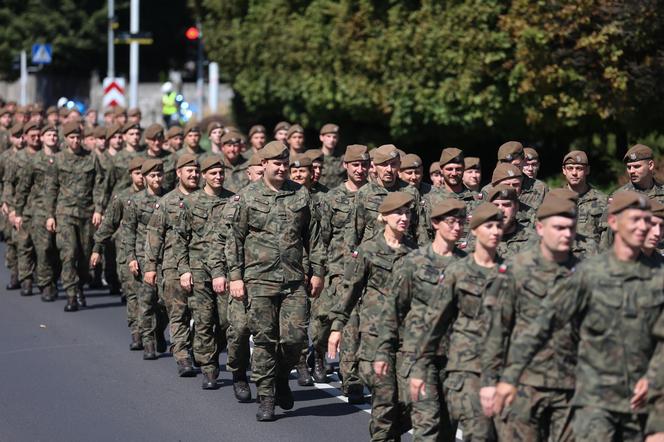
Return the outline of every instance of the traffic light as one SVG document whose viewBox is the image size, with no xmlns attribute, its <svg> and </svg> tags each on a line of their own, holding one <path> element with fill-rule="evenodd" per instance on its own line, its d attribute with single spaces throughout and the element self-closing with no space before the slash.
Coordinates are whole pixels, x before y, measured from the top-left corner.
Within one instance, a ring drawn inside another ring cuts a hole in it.
<svg viewBox="0 0 664 442">
<path fill-rule="evenodd" d="M 200 32 L 198 28 L 194 26 L 190 27 L 185 31 L 185 35 L 188 40 L 196 40 L 200 38 Z"/>
</svg>

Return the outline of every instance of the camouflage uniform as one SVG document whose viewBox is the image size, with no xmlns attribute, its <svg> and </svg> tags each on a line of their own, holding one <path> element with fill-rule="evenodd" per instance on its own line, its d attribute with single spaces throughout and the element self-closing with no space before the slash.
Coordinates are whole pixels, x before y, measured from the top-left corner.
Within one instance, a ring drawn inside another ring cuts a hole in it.
<svg viewBox="0 0 664 442">
<path fill-rule="evenodd" d="M 519 200 L 525 204 L 537 209 L 543 201 L 545 196 L 549 189 L 547 185 L 542 181 L 537 179 L 533 179 L 523 174 L 522 188 Z"/>
<path fill-rule="evenodd" d="M 224 187 L 230 191 L 236 193 L 249 184 L 249 179 L 246 172 L 249 164 L 248 160 L 240 156 L 236 164 L 231 164 L 224 155 L 223 159 L 224 169 Z"/>
<path fill-rule="evenodd" d="M 306 315 L 307 297 L 304 286 L 305 270 L 303 263 L 303 254 L 308 251 L 308 258 L 314 275 L 322 278 L 324 274 L 324 252 L 310 197 L 306 189 L 289 180 L 276 192 L 267 187 L 262 179 L 247 186 L 234 207 L 233 221 L 226 245 L 226 251 L 230 281 L 244 280 L 248 299 L 250 326 L 254 338 L 253 369 L 252 376 L 260 396 L 274 397 L 275 380 L 287 380 L 290 371 L 298 361 L 301 351 L 307 344 L 307 331 L 308 323 Z"/>
<path fill-rule="evenodd" d="M 657 199 L 658 202 L 664 204 L 664 186 L 656 181 L 654 181 L 653 186 L 649 189 L 645 189 L 637 188 L 633 183 L 629 182 L 617 189 L 613 194 L 624 191 L 632 191 L 644 194 L 650 198 Z"/>
<path fill-rule="evenodd" d="M 2 215 L 3 225 L 3 235 L 6 242 L 5 265 L 10 271 L 12 280 L 18 280 L 18 266 L 16 244 L 13 237 L 13 226 L 11 226 L 6 216 Z M 6 166 L 7 164 L 15 154 L 17 150 L 13 148 L 9 148 L 0 154 L 0 178 L 2 178 L 2 203 L 9 203 L 6 199 L 4 190 L 5 186 L 4 181 L 6 173 Z"/>
<path fill-rule="evenodd" d="M 137 290 L 138 310 L 138 328 L 141 334 L 143 345 L 146 349 L 155 344 L 163 334 L 166 323 L 166 313 L 164 307 L 158 303 L 158 289 L 143 282 L 143 277 L 148 268 L 145 252 L 148 224 L 155 210 L 159 208 L 159 195 L 150 194 L 146 188 L 130 197 L 125 208 L 124 216 L 122 221 L 124 238 L 123 246 L 128 264 L 135 260 L 139 262 L 139 274 L 135 278 Z"/>
<path fill-rule="evenodd" d="M 558 350 L 562 353 L 566 349 L 568 357 L 550 362 L 567 365 L 577 355 L 575 392 L 572 401 L 574 412 L 573 429 L 576 439 L 584 441 L 607 441 L 622 433 L 622 440 L 631 441 L 642 440 L 647 408 L 633 411 L 630 406 L 634 385 L 647 374 L 649 362 L 661 337 L 659 330 L 664 299 L 664 274 L 660 265 L 642 255 L 634 262 L 618 261 L 612 249 L 582 263 L 571 278 L 565 279 L 555 286 L 538 311 L 538 315 L 526 330 L 518 335 L 511 345 L 501 380 L 516 385 L 525 369 L 544 346 L 551 340 L 557 341 L 557 331 L 566 324 L 570 324 L 577 343 L 573 347 L 570 342 Z M 568 367 L 560 366 L 559 371 L 564 374 Z"/>
<path fill-rule="evenodd" d="M 59 250 L 62 269 L 61 278 L 63 287 L 70 298 L 80 292 L 80 288 L 89 276 L 89 259 L 92 248 L 94 228 L 91 220 L 93 212 L 102 213 L 104 196 L 103 173 L 95 155 L 81 148 L 76 154 L 67 148 L 54 156 L 54 163 L 48 168 L 49 174 L 46 181 L 46 209 L 48 218 L 54 217 L 57 223 L 56 244 Z"/>
<path fill-rule="evenodd" d="M 388 299 L 392 274 L 395 268 L 395 262 L 414 249 L 415 244 L 406 238 L 398 250 L 388 246 L 383 235 L 377 232 L 374 238 L 361 244 L 352 254 L 346 266 L 343 285 L 343 290 L 330 314 L 332 321 L 331 331 L 341 331 L 349 319 L 352 312 L 357 306 L 359 317 L 360 343 L 358 353 L 360 378 L 372 393 L 372 419 L 370 425 L 371 440 L 392 440 L 399 439 L 401 433 L 408 430 L 410 423 L 408 411 L 404 403 L 399 401 L 400 393 L 404 386 L 397 385 L 396 368 L 402 359 L 401 354 L 393 352 L 382 356 L 389 360 L 388 374 L 381 377 L 375 375 L 372 364 L 375 359 L 380 340 L 378 327 L 383 310 Z"/>
<path fill-rule="evenodd" d="M 158 156 L 153 156 L 148 153 L 149 151 L 144 151 L 144 155 L 146 159 L 154 158 L 162 160 L 163 164 L 164 172 L 164 177 L 162 183 L 162 188 L 165 192 L 169 192 L 174 189 L 177 184 L 176 164 L 174 160 L 174 155 L 167 151 L 162 149 Z"/>
<path fill-rule="evenodd" d="M 343 156 L 335 151 L 332 155 L 323 155 L 323 167 L 319 181 L 323 185 L 324 185 L 330 189 L 334 188 L 342 184 L 346 178 L 346 171 L 343 166 Z"/>
<path fill-rule="evenodd" d="M 456 199 L 465 203 L 467 212 L 470 212 L 475 206 L 477 200 L 472 191 L 464 187 L 462 192 L 457 193 L 441 188 L 434 188 L 426 194 L 422 194 L 422 200 L 420 206 L 420 221 L 418 227 L 418 243 L 422 246 L 429 244 L 435 236 L 435 232 L 432 227 L 430 214 L 433 207 L 444 200 L 449 199 Z"/>
<path fill-rule="evenodd" d="M 144 156 L 143 152 L 139 151 L 135 151 L 131 152 L 126 149 L 122 149 L 113 156 L 111 158 L 111 164 L 104 179 L 105 203 L 108 203 L 115 194 L 131 186 L 131 176 L 128 170 L 129 164 L 133 158 L 140 156 Z"/>
<path fill-rule="evenodd" d="M 178 362 L 189 358 L 189 352 L 192 347 L 192 336 L 190 330 L 191 310 L 187 296 L 181 287 L 174 247 L 177 240 L 177 233 L 175 229 L 178 225 L 179 215 L 184 206 L 183 200 L 187 196 L 177 187 L 172 191 L 166 194 L 158 202 L 158 206 L 151 217 L 147 228 L 145 252 L 145 271 L 157 272 L 157 280 L 162 288 L 161 297 L 166 306 L 170 327 L 171 353 Z"/>
<path fill-rule="evenodd" d="M 10 136 L 8 128 L 0 127 L 0 154 L 10 148 Z"/>
<path fill-rule="evenodd" d="M 453 425 L 457 425 L 457 439 L 466 440 L 495 440 L 495 433 L 492 420 L 483 415 L 479 401 L 480 379 L 481 367 L 480 360 L 483 350 L 483 343 L 490 319 L 483 307 L 485 300 L 496 296 L 501 286 L 495 282 L 500 271 L 505 268 L 501 263 L 501 259 L 497 257 L 497 264 L 492 268 L 485 268 L 478 265 L 471 255 L 450 265 L 440 277 L 444 279 L 444 286 L 442 295 L 434 299 L 429 308 L 425 322 L 430 325 L 422 334 L 418 343 L 414 369 L 422 378 L 434 361 L 449 332 L 449 346 L 446 370 L 447 377 L 442 385 L 449 412 Z"/>
<path fill-rule="evenodd" d="M 500 439 L 512 441 L 573 441 L 571 423 L 572 411 L 570 403 L 574 391 L 576 355 L 569 350 L 574 348 L 574 339 L 570 323 L 562 323 L 553 333 L 553 338 L 542 348 L 528 365 L 519 380 L 518 393 L 516 399 L 497 421 Z M 484 300 L 491 317 L 491 324 L 487 333 L 482 356 L 482 386 L 494 386 L 499 379 L 510 344 L 515 341 L 536 318 L 544 300 L 548 298 L 554 285 L 571 276 L 580 261 L 571 254 L 566 262 L 560 264 L 543 258 L 539 243 L 533 247 L 516 255 L 509 263 L 505 273 L 499 275 L 501 290 L 498 298 Z"/>
<path fill-rule="evenodd" d="M 577 225 L 577 233 L 592 239 L 599 244 L 607 227 L 605 220 L 605 214 L 607 210 L 608 203 L 608 199 L 606 195 L 590 186 L 589 190 L 579 196 L 577 203 L 578 210 Z"/>
<path fill-rule="evenodd" d="M 380 339 L 376 359 L 391 362 L 391 355 L 399 351 L 403 357 L 403 363 L 396 369 L 400 384 L 406 385 L 413 366 L 419 338 L 428 325 L 425 320 L 429 306 L 433 301 L 442 295 L 444 271 L 449 264 L 466 256 L 465 252 L 455 248 L 450 256 L 439 256 L 430 244 L 410 253 L 397 263 L 399 271 L 393 275 L 391 288 L 388 294 L 388 300 L 379 319 L 379 333 Z M 442 391 L 442 385 L 445 379 L 445 365 L 447 357 L 447 348 L 445 344 L 436 355 L 426 372 L 417 374 L 425 381 L 427 387 L 426 396 L 411 404 L 411 415 L 415 440 L 452 440 L 454 435 Z M 400 398 L 407 404 L 411 402 L 409 393 Z"/>
<path fill-rule="evenodd" d="M 184 205 L 179 215 L 174 253 L 178 266 L 178 272 L 180 276 L 191 272 L 193 279 L 193 313 L 195 336 L 193 343 L 193 351 L 195 359 L 204 373 L 214 373 L 215 378 L 219 370 L 218 358 L 226 343 L 226 331 L 228 327 L 227 310 L 228 299 L 226 293 L 219 295 L 214 292 L 212 286 L 212 279 L 218 276 L 226 276 L 225 269 L 215 269 L 215 274 L 206 264 L 215 224 L 223 224 L 222 211 L 233 194 L 224 188 L 220 195 L 209 195 L 202 189 L 188 195 L 183 201 Z"/>
</svg>

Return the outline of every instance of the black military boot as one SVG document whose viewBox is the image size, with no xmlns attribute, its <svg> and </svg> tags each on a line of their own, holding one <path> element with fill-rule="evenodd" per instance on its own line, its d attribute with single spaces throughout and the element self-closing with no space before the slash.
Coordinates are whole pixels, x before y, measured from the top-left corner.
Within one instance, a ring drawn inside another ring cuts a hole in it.
<svg viewBox="0 0 664 442">
<path fill-rule="evenodd" d="M 67 302 L 64 308 L 65 313 L 66 312 L 74 312 L 78 311 L 79 307 L 79 306 L 76 300 L 76 296 L 74 295 L 68 295 L 67 300 Z"/>
<path fill-rule="evenodd" d="M 32 296 L 33 294 L 32 285 L 32 281 L 31 279 L 27 279 L 21 283 L 21 288 L 20 295 L 23 296 Z"/>
<path fill-rule="evenodd" d="M 159 358 L 158 357 L 155 350 L 155 343 L 151 342 L 144 345 L 144 350 L 143 359 L 146 360 L 156 360 Z"/>
<path fill-rule="evenodd" d="M 298 380 L 297 381 L 300 386 L 313 386 L 314 384 L 313 380 L 309 371 L 307 364 L 306 363 L 299 363 L 296 367 L 297 372 L 298 376 Z"/>
<path fill-rule="evenodd" d="M 178 371 L 178 375 L 181 377 L 196 377 L 196 372 L 193 367 L 192 362 L 188 359 L 186 359 L 177 361 Z"/>
<path fill-rule="evenodd" d="M 18 280 L 18 278 L 16 274 L 12 274 L 10 278 L 10 282 L 6 285 L 6 289 L 9 290 L 15 290 L 20 288 L 20 284 Z"/>
<path fill-rule="evenodd" d="M 233 372 L 233 386 L 234 394 L 239 403 L 248 403 L 252 401 L 251 391 L 246 377 L 246 373 L 242 372 Z"/>
<path fill-rule="evenodd" d="M 166 340 L 163 332 L 157 331 L 155 335 L 156 339 L 156 348 L 158 353 L 165 353 L 168 349 L 168 344 Z"/>
<path fill-rule="evenodd" d="M 293 408 L 294 404 L 294 399 L 289 384 L 288 377 L 277 377 L 275 381 L 275 395 L 276 405 L 285 410 L 289 410 Z"/>
<path fill-rule="evenodd" d="M 80 290 L 79 290 L 76 295 L 76 301 L 79 307 L 82 308 L 86 308 L 87 306 L 86 299 L 82 291 Z"/>
<path fill-rule="evenodd" d="M 202 389 L 207 390 L 215 390 L 218 388 L 217 381 L 218 373 L 216 372 L 203 372 L 203 374 Z"/>
<path fill-rule="evenodd" d="M 140 333 L 136 332 L 132 332 L 131 336 L 130 351 L 138 351 L 143 350 L 142 338 Z"/>
<path fill-rule="evenodd" d="M 316 383 L 327 383 L 328 381 L 324 358 L 317 353 L 314 361 L 313 378 Z"/>
<path fill-rule="evenodd" d="M 52 283 L 42 289 L 41 298 L 42 302 L 52 302 L 56 300 L 57 296 L 57 287 Z"/>
<path fill-rule="evenodd" d="M 350 404 L 362 404 L 365 402 L 364 395 L 364 389 L 363 385 L 359 384 L 353 384 L 348 386 L 346 390 L 346 395 Z"/>
<path fill-rule="evenodd" d="M 275 402 L 275 398 L 271 396 L 259 396 L 259 405 L 258 410 L 256 414 L 256 419 L 260 422 L 271 421 L 275 420 L 274 412 Z"/>
</svg>

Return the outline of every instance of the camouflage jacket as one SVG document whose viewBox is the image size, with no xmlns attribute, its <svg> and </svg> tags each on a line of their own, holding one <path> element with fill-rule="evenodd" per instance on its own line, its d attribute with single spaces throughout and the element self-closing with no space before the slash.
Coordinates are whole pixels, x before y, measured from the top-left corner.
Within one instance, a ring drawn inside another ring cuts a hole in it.
<svg viewBox="0 0 664 442">
<path fill-rule="evenodd" d="M 224 187 L 231 192 L 236 193 L 249 184 L 249 179 L 246 172 L 249 164 L 248 160 L 241 156 L 238 156 L 238 162 L 234 165 L 232 164 L 223 156 L 224 174 Z"/>
<path fill-rule="evenodd" d="M 390 289 L 392 275 L 396 270 L 395 263 L 415 248 L 416 244 L 406 237 L 398 249 L 388 246 L 383 234 L 378 234 L 370 241 L 362 243 L 351 255 L 344 274 L 343 290 L 337 304 L 329 313 L 333 331 L 341 331 L 343 327 L 348 321 L 353 310 L 357 306 L 360 320 L 359 327 L 360 333 L 368 334 L 378 338 L 380 330 L 379 323 L 386 302 L 390 301 Z M 369 349 L 365 348 L 363 359 L 370 360 L 374 359 L 377 348 Z"/>
<path fill-rule="evenodd" d="M 323 210 L 321 214 L 321 238 L 326 248 L 327 263 L 326 273 L 327 277 L 343 275 L 345 258 L 351 253 L 346 247 L 344 241 L 344 236 L 351 219 L 351 213 L 355 197 L 358 192 L 352 192 L 347 189 L 344 183 L 341 184 L 329 191 L 325 196 L 326 204 L 322 205 Z"/>
<path fill-rule="evenodd" d="M 15 191 L 15 204 L 14 208 L 17 216 L 31 215 L 45 218 L 47 216 L 45 195 L 44 191 L 46 179 L 49 173 L 48 169 L 54 164 L 54 156 L 47 156 L 42 149 L 33 155 L 28 155 L 26 163 L 21 171 Z"/>
<path fill-rule="evenodd" d="M 10 137 L 9 130 L 4 128 L 0 128 L 0 153 L 4 152 L 6 150 L 10 147 Z"/>
<path fill-rule="evenodd" d="M 504 268 L 501 258 L 497 258 L 497 264 L 491 268 L 483 268 L 476 263 L 473 254 L 449 265 L 444 274 L 443 294 L 435 298 L 430 305 L 426 322 L 428 326 L 421 335 L 417 345 L 417 351 L 415 359 L 415 368 L 417 373 L 425 373 L 429 365 L 441 348 L 441 343 L 449 333 L 449 347 L 446 371 L 463 371 L 481 374 L 480 358 L 482 353 L 484 341 L 490 318 L 483 305 L 485 299 L 496 296 L 500 286 L 496 283 L 499 270 Z"/>
<path fill-rule="evenodd" d="M 378 319 L 380 339 L 376 359 L 380 360 L 389 361 L 389 355 L 399 350 L 405 354 L 401 375 L 407 377 L 414 363 L 414 358 L 420 338 L 428 326 L 427 317 L 429 307 L 434 301 L 443 295 L 443 283 L 445 269 L 452 263 L 467 256 L 466 253 L 457 248 L 453 249 L 452 256 L 440 256 L 433 250 L 433 246 L 429 244 L 410 253 L 397 263 L 398 272 L 393 272 L 391 286 L 381 315 Z M 443 339 L 439 348 L 436 352 L 437 357 L 447 355 L 447 341 Z"/>
<path fill-rule="evenodd" d="M 431 222 L 430 212 L 434 206 L 447 199 L 456 199 L 464 202 L 468 213 L 475 207 L 477 201 L 471 190 L 464 187 L 463 191 L 459 193 L 452 192 L 443 188 L 435 188 L 431 187 L 431 191 L 423 195 L 421 200 L 420 207 L 418 230 L 417 234 L 418 242 L 421 246 L 431 243 L 435 235 Z"/>
<path fill-rule="evenodd" d="M 512 341 L 507 358 L 508 362 L 500 379 L 515 385 L 526 368 L 549 340 L 555 339 L 555 332 L 569 324 L 578 338 L 575 393 L 572 403 L 577 406 L 593 406 L 620 413 L 632 413 L 630 402 L 636 382 L 647 374 L 649 362 L 660 339 L 652 330 L 661 314 L 664 303 L 664 273 L 661 267 L 641 255 L 636 262 L 621 262 L 615 257 L 613 249 L 582 262 L 571 278 L 564 279 L 549 293 L 532 323 Z"/>
<path fill-rule="evenodd" d="M 147 229 L 145 252 L 146 258 L 146 271 L 156 271 L 160 267 L 165 270 L 177 270 L 177 260 L 173 249 L 177 239 L 177 233 L 175 229 L 178 224 L 180 211 L 184 208 L 184 199 L 187 195 L 183 194 L 178 186 L 175 189 L 165 195 L 158 201 L 159 205 L 155 210 L 153 215 L 150 219 Z"/>
<path fill-rule="evenodd" d="M 512 343 L 537 317 L 543 302 L 549 295 L 553 287 L 562 280 L 571 276 L 579 262 L 572 254 L 565 263 L 560 264 L 543 259 L 539 243 L 514 257 L 506 264 L 506 272 L 498 275 L 501 289 L 497 299 L 485 299 L 485 305 L 491 317 L 482 355 L 482 385 L 493 386 L 498 380 Z M 520 379 L 520 383 L 536 387 L 558 389 L 574 389 L 574 371 L 576 364 L 575 344 L 571 326 L 568 322 L 552 333 L 552 337 L 527 366 Z"/>
<path fill-rule="evenodd" d="M 533 230 L 516 221 L 516 230 L 510 233 L 504 233 L 501 241 L 496 252 L 503 258 L 507 259 L 530 247 L 536 239 L 536 235 Z M 461 248 L 468 253 L 472 253 L 475 249 L 475 238 L 469 230 L 466 240 L 460 244 Z"/>
<path fill-rule="evenodd" d="M 159 155 L 155 157 L 151 155 L 149 155 L 147 150 L 143 152 L 143 156 L 147 159 L 158 159 L 162 160 L 163 164 L 164 172 L 164 177 L 162 183 L 162 188 L 165 192 L 169 192 L 175 188 L 177 180 L 176 169 L 176 164 L 174 161 L 174 155 L 167 151 L 162 149 Z"/>
<path fill-rule="evenodd" d="M 331 155 L 324 155 L 323 160 L 323 167 L 319 181 L 322 184 L 331 189 L 337 187 L 345 181 L 346 177 L 346 171 L 343 167 L 343 157 L 335 152 Z"/>
<path fill-rule="evenodd" d="M 122 149 L 113 156 L 111 156 L 110 166 L 105 175 L 104 182 L 104 194 L 105 202 L 108 203 L 115 194 L 128 187 L 132 184 L 130 175 L 128 169 L 130 161 L 135 157 L 142 156 L 145 154 L 141 151 L 133 151 L 131 152 L 125 149 Z"/>
<path fill-rule="evenodd" d="M 600 191 L 590 187 L 588 191 L 579 196 L 577 204 L 578 209 L 577 224 L 577 232 L 600 243 L 603 233 L 607 228 L 605 220 L 605 215 L 607 211 L 608 201 L 608 197 Z"/>
<path fill-rule="evenodd" d="M 226 243 L 226 255 L 230 280 L 285 282 L 304 281 L 306 268 L 303 260 L 306 254 L 314 276 L 323 277 L 325 260 L 323 243 L 320 239 L 319 225 L 314 214 L 314 210 L 310 195 L 307 189 L 288 179 L 277 192 L 269 188 L 262 179 L 247 186 L 234 207 L 233 222 Z"/>
<path fill-rule="evenodd" d="M 155 210 L 159 208 L 159 203 L 160 195 L 152 195 L 145 189 L 130 197 L 125 208 L 124 218 L 122 222 L 124 237 L 123 245 L 126 255 L 128 263 L 134 260 L 139 260 L 142 267 L 145 265 L 145 252 L 146 236 L 149 222 L 151 217 Z M 142 268 L 143 273 L 149 269 Z"/>
<path fill-rule="evenodd" d="M 29 160 L 29 158 L 26 152 L 27 148 L 22 148 L 9 157 L 6 162 L 3 178 L 3 200 L 9 206 L 10 210 L 14 210 L 16 206 L 16 189 L 21 174 Z"/>
<path fill-rule="evenodd" d="M 655 180 L 653 186 L 649 189 L 645 189 L 637 188 L 633 183 L 629 182 L 617 189 L 613 194 L 622 191 L 632 191 L 644 194 L 651 198 L 657 199 L 660 203 L 664 204 L 664 186 L 656 181 Z"/>
<path fill-rule="evenodd" d="M 193 270 L 203 270 L 211 275 L 210 269 L 206 266 L 212 243 L 212 236 L 216 226 L 226 225 L 222 216 L 225 207 L 234 194 L 226 189 L 222 189 L 220 195 L 209 195 L 202 189 L 185 196 L 184 206 L 180 212 L 176 231 L 177 231 L 174 253 L 178 264 L 178 272 L 180 276 Z M 226 276 L 224 271 L 222 276 Z"/>
<path fill-rule="evenodd" d="M 523 175 L 522 190 L 518 200 L 536 209 L 537 209 L 543 201 L 545 196 L 549 189 L 547 185 L 541 180 L 529 178 L 530 177 Z"/>
<path fill-rule="evenodd" d="M 46 211 L 49 217 L 63 216 L 71 216 L 81 218 L 89 218 L 93 212 L 103 213 L 104 189 L 104 177 L 97 156 L 81 148 L 76 154 L 68 148 L 54 155 L 54 162 L 48 170 L 49 174 L 46 181 Z"/>
<path fill-rule="evenodd" d="M 4 204 L 5 201 L 5 197 L 4 192 L 4 178 L 6 174 L 6 166 L 13 156 L 15 152 L 14 148 L 9 148 L 1 153 L 0 154 L 0 198 Z"/>
<path fill-rule="evenodd" d="M 104 245 L 114 237 L 117 232 L 121 232 L 122 222 L 124 216 L 125 208 L 131 196 L 141 191 L 136 190 L 133 185 L 115 194 L 107 209 L 101 225 L 94 233 L 94 241 L 93 252 L 102 254 L 104 250 Z M 120 248 L 116 250 L 116 255 L 121 258 L 124 255 L 122 249 L 122 241 L 117 241 Z M 118 234 L 119 238 L 124 236 L 119 233 Z"/>
</svg>

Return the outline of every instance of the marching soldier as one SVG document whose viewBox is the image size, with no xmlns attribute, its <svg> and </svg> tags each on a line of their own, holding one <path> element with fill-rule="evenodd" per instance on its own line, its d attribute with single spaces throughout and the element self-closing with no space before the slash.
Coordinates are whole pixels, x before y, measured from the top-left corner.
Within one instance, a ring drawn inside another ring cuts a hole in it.
<svg viewBox="0 0 664 442">
<path fill-rule="evenodd" d="M 163 149 L 164 137 L 164 128 L 159 124 L 156 123 L 149 126 L 145 131 L 144 135 L 147 146 L 145 153 L 145 157 L 148 159 L 159 159 L 163 161 L 164 175 L 162 183 L 162 188 L 165 192 L 169 192 L 175 187 L 176 179 L 175 163 L 170 153 Z"/>
<path fill-rule="evenodd" d="M 319 132 L 319 139 L 321 143 L 320 149 L 323 156 L 323 161 L 321 175 L 319 182 L 323 185 L 330 189 L 343 183 L 347 173 L 343 167 L 343 161 L 341 153 L 337 149 L 339 138 L 339 126 L 335 124 L 329 123 L 322 126 Z"/>
<path fill-rule="evenodd" d="M 656 198 L 660 203 L 664 203 L 664 186 L 656 181 L 655 176 L 655 166 L 653 153 L 652 149 L 645 145 L 641 144 L 636 144 L 628 150 L 623 159 L 630 182 L 619 188 L 615 193 L 628 190 L 642 193 L 651 198 Z"/>
<path fill-rule="evenodd" d="M 230 132 L 225 134 L 221 138 L 221 150 L 223 155 L 224 169 L 224 187 L 228 190 L 235 193 L 239 191 L 249 183 L 246 173 L 248 162 L 240 153 L 240 135 L 235 132 Z"/>
<path fill-rule="evenodd" d="M 18 276 L 18 261 L 17 256 L 16 241 L 13 224 L 14 219 L 10 215 L 9 205 L 10 201 L 10 196 L 13 191 L 9 184 L 11 177 L 8 173 L 11 168 L 10 164 L 18 151 L 23 148 L 23 123 L 18 123 L 10 128 L 10 139 L 11 147 L 0 154 L 0 168 L 2 172 L 2 213 L 5 221 L 3 234 L 7 245 L 5 260 L 7 266 L 10 271 L 10 280 L 6 287 L 7 290 L 14 290 L 20 287 Z"/>
<path fill-rule="evenodd" d="M 440 163 L 437 161 L 431 164 L 429 170 L 429 177 L 432 187 L 439 188 L 443 186 L 443 179 L 440 166 Z"/>
<path fill-rule="evenodd" d="M 480 186 L 482 177 L 481 170 L 480 158 L 476 157 L 464 157 L 464 171 L 462 180 L 465 187 L 475 193 L 476 197 L 480 194 Z"/>
</svg>

